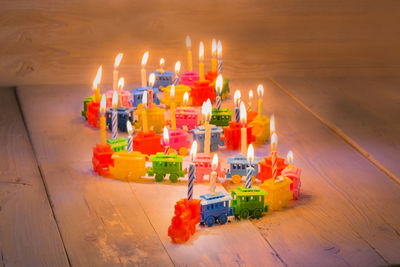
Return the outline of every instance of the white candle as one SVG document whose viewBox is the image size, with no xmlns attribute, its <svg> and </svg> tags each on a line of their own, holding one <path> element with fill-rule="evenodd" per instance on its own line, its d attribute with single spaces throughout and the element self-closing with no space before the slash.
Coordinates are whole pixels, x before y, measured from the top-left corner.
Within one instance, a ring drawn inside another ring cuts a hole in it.
<svg viewBox="0 0 400 267">
<path fill-rule="evenodd" d="M 241 102 L 240 107 L 240 119 L 242 124 L 241 133 L 241 151 L 242 155 L 246 155 L 247 151 L 247 127 L 246 129 L 247 123 L 247 114 L 245 106 L 243 102 Z"/>
<path fill-rule="evenodd" d="M 145 88 L 147 87 L 147 81 L 146 66 L 149 55 L 149 53 L 150 52 L 146 51 L 143 56 L 142 58 L 141 65 L 141 79 L 142 87 Z"/>
<path fill-rule="evenodd" d="M 217 171 L 218 163 L 218 155 L 216 154 L 214 154 L 212 161 L 212 171 L 210 177 L 210 192 L 211 194 L 215 194 L 217 174 L 216 169 Z"/>
<path fill-rule="evenodd" d="M 253 169 L 252 164 L 254 157 L 254 149 L 252 145 L 250 143 L 247 153 L 247 159 L 249 163 L 249 167 L 246 169 L 247 173 L 246 178 L 246 182 L 245 187 L 247 188 L 251 188 L 252 186 L 251 187 L 252 182 L 252 178 L 254 174 L 254 167 Z"/>
<path fill-rule="evenodd" d="M 209 99 L 208 99 L 205 105 L 205 115 L 204 113 L 205 121 L 205 126 L 204 124 L 205 130 L 204 151 L 205 154 L 210 154 L 211 142 L 211 126 L 209 123 L 209 122 L 211 118 L 211 103 Z"/>
<path fill-rule="evenodd" d="M 188 186 L 188 200 L 192 200 L 193 196 L 193 189 L 195 177 L 195 165 L 194 161 L 196 157 L 197 149 L 197 143 L 198 142 L 194 141 L 191 148 L 190 153 L 190 158 L 191 162 L 189 166 Z"/>
<path fill-rule="evenodd" d="M 133 128 L 130 121 L 128 119 L 127 122 L 127 127 L 128 135 L 127 148 L 127 152 L 131 153 L 133 150 L 133 138 L 132 136 L 133 132 Z"/>
<path fill-rule="evenodd" d="M 211 61 L 212 69 L 210 69 L 214 72 L 218 71 L 217 70 L 217 46 L 216 39 L 212 39 L 212 57 Z"/>
<path fill-rule="evenodd" d="M 180 84 L 179 83 L 179 74 L 181 66 L 181 62 L 179 61 L 177 61 L 175 65 L 175 75 L 173 84 L 176 85 Z"/>
<path fill-rule="evenodd" d="M 217 94 L 216 101 L 217 110 L 220 110 L 221 108 L 221 94 L 223 83 L 223 78 L 221 74 L 219 74 L 216 80 L 216 90 Z"/>
<path fill-rule="evenodd" d="M 250 111 L 252 108 L 253 95 L 253 91 L 251 90 L 249 91 L 249 95 L 248 110 Z"/>
<path fill-rule="evenodd" d="M 119 53 L 116 57 L 115 59 L 113 73 L 113 91 L 116 91 L 118 87 L 118 68 L 122 59 L 123 55 L 123 53 Z"/>
</svg>

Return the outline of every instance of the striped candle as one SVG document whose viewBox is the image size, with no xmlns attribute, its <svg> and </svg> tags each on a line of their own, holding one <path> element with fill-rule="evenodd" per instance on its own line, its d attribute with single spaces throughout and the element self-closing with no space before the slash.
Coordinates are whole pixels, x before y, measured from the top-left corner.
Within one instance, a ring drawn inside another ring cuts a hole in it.
<svg viewBox="0 0 400 267">
<path fill-rule="evenodd" d="M 235 108 L 235 120 L 238 124 L 240 121 L 240 110 L 238 106 L 236 107 Z"/>
<path fill-rule="evenodd" d="M 217 110 L 220 110 L 221 108 L 221 98 L 219 94 L 216 99 Z"/>
<path fill-rule="evenodd" d="M 181 66 L 181 62 L 179 61 L 177 61 L 175 65 L 175 75 L 173 84 L 176 86 L 177 84 L 178 86 L 179 80 L 179 74 Z"/>
<path fill-rule="evenodd" d="M 131 135 L 129 135 L 127 143 L 127 150 L 129 153 L 133 151 L 133 144 L 132 146 L 133 139 Z"/>
<path fill-rule="evenodd" d="M 195 165 L 194 163 L 190 163 L 189 167 L 189 171 L 188 188 L 188 194 L 187 196 L 188 200 L 192 200 L 193 198 L 193 189 L 195 177 Z"/>
<path fill-rule="evenodd" d="M 275 181 L 276 180 L 278 171 L 277 164 L 278 157 L 277 156 L 277 137 L 276 133 L 273 133 L 271 137 L 271 149 L 272 173 L 272 177 Z"/>
<path fill-rule="evenodd" d="M 218 74 L 222 74 L 222 45 L 220 40 L 218 40 L 217 50 L 218 58 Z"/>
<path fill-rule="evenodd" d="M 236 90 L 234 94 L 235 111 L 235 120 L 238 124 L 240 121 L 240 108 L 239 110 L 240 104 L 240 99 L 241 95 L 239 90 Z"/>
<path fill-rule="evenodd" d="M 217 77 L 215 85 L 215 90 L 217 94 L 216 102 L 217 108 L 217 110 L 220 110 L 221 106 L 221 95 L 223 84 L 223 78 L 221 74 Z"/>
<path fill-rule="evenodd" d="M 253 186 L 251 185 L 253 174 L 254 176 L 254 169 L 251 165 L 251 163 L 247 169 L 246 168 L 247 172 L 246 181 L 245 187 L 247 188 L 251 188 Z"/>
<path fill-rule="evenodd" d="M 128 119 L 127 121 L 127 129 L 128 133 L 129 137 L 128 135 L 127 148 L 127 150 L 130 154 L 133 150 L 133 140 L 132 136 L 133 130 L 131 123 Z"/>
<path fill-rule="evenodd" d="M 176 87 L 179 83 L 179 75 L 176 74 L 174 78 L 174 81 L 173 83 Z"/>
</svg>

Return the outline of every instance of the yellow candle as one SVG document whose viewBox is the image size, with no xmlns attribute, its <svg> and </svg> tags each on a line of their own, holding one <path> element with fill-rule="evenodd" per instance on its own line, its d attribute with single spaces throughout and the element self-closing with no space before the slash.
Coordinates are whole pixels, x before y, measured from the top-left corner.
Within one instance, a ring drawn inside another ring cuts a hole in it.
<svg viewBox="0 0 400 267">
<path fill-rule="evenodd" d="M 199 75 L 200 81 L 204 81 L 205 80 L 204 71 L 204 46 L 203 42 L 200 42 L 199 51 Z"/>
<path fill-rule="evenodd" d="M 248 110 L 250 111 L 252 108 L 253 95 L 253 91 L 251 90 L 249 91 L 249 95 Z"/>
<path fill-rule="evenodd" d="M 171 118 L 172 130 L 176 130 L 176 116 L 175 111 L 176 107 L 175 100 L 175 86 L 173 85 L 171 85 L 170 93 L 171 105 L 170 103 L 171 114 Z"/>
<path fill-rule="evenodd" d="M 187 67 L 188 71 L 192 71 L 193 70 L 192 61 L 192 57 L 191 44 L 191 40 L 190 36 L 187 36 L 186 39 L 187 55 L 187 62 L 188 66 Z"/>
<path fill-rule="evenodd" d="M 143 132 L 148 132 L 148 127 L 147 110 L 147 96 L 148 92 L 146 91 L 143 92 L 142 103 L 142 112 L 143 128 Z"/>
<path fill-rule="evenodd" d="M 105 116 L 106 100 L 106 96 L 104 95 L 103 94 L 101 98 L 100 109 L 100 121 L 99 119 L 100 125 L 100 141 L 101 145 L 105 145 L 106 143 L 106 123 Z"/>
<path fill-rule="evenodd" d="M 211 61 L 212 71 L 215 72 L 217 71 L 217 57 L 216 59 L 217 53 L 217 48 L 216 39 L 212 39 L 212 57 Z"/>
<path fill-rule="evenodd" d="M 122 59 L 123 55 L 123 53 L 120 53 L 116 56 L 114 64 L 113 77 L 113 91 L 115 91 L 117 90 L 118 80 L 118 68 Z"/>
<path fill-rule="evenodd" d="M 101 95 L 98 86 L 101 81 L 102 73 L 102 67 L 101 65 L 98 69 L 96 76 L 94 79 L 93 83 L 94 99 L 95 103 L 99 103 L 101 99 Z"/>
<path fill-rule="evenodd" d="M 149 55 L 149 53 L 150 52 L 146 51 L 143 56 L 142 58 L 141 65 L 141 83 L 143 88 L 146 88 L 147 86 L 147 81 L 146 66 Z"/>
<path fill-rule="evenodd" d="M 262 116 L 262 107 L 263 103 L 262 96 L 263 98 L 264 89 L 262 85 L 260 85 L 262 84 L 258 85 L 257 89 L 258 99 L 258 115 L 261 116 Z"/>
<path fill-rule="evenodd" d="M 246 129 L 247 117 L 246 110 L 245 106 L 243 102 L 241 102 L 240 107 L 240 119 L 242 124 L 241 133 L 241 151 L 242 155 L 247 155 L 247 127 Z"/>
</svg>

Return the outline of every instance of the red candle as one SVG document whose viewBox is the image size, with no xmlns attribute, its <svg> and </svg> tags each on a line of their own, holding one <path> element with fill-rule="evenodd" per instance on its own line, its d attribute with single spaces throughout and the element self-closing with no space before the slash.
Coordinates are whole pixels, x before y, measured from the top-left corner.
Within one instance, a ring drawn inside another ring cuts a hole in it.
<svg viewBox="0 0 400 267">
<path fill-rule="evenodd" d="M 272 167 L 272 178 L 275 180 L 277 177 L 278 173 L 277 162 L 278 164 L 277 149 L 277 142 L 278 142 L 276 133 L 273 133 L 271 137 L 271 149 Z"/>
</svg>

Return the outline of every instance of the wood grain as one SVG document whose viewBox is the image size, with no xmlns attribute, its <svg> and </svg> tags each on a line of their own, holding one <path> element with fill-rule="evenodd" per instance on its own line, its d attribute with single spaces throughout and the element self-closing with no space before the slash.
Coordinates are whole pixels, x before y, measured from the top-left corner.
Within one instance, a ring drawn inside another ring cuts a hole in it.
<svg viewBox="0 0 400 267">
<path fill-rule="evenodd" d="M 68 260 L 49 202 L 46 192 L 19 109 L 14 88 L 0 88 L 0 104 L 1 108 L 0 117 L 0 145 L 2 149 L 0 156 L 0 254 L 0 265 L 5 266 L 69 266 Z"/>
</svg>

